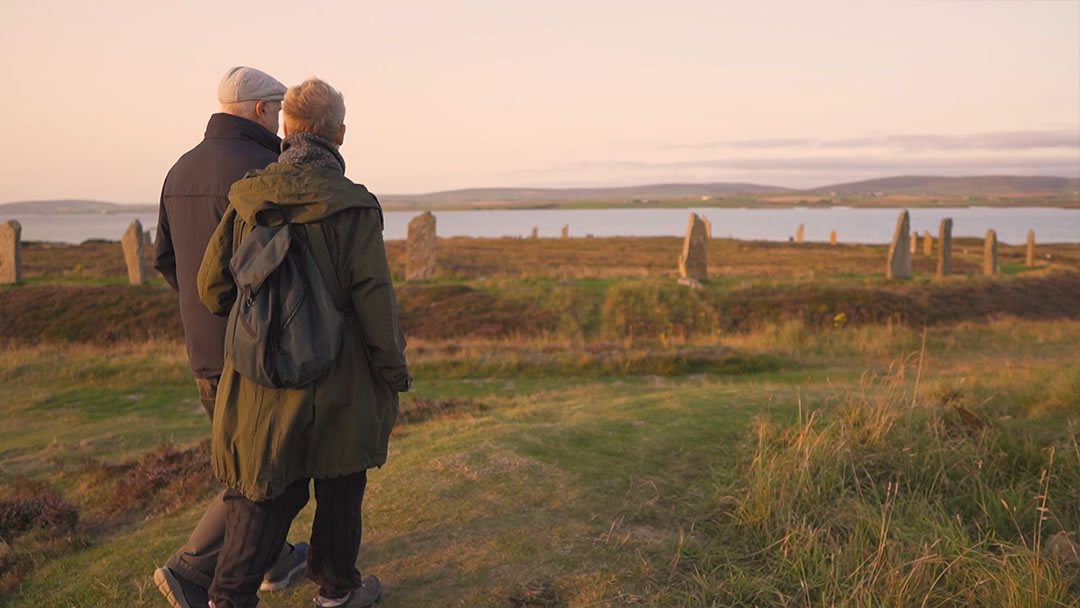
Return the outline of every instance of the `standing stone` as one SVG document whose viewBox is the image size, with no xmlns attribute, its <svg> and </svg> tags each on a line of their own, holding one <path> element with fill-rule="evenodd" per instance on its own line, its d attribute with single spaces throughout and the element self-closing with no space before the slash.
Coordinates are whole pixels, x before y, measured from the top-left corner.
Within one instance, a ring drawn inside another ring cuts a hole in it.
<svg viewBox="0 0 1080 608">
<path fill-rule="evenodd" d="M 142 285 L 145 281 L 144 256 L 144 233 L 141 223 L 136 219 L 130 223 L 122 238 L 122 248 L 128 273 L 129 283 L 133 285 Z"/>
<path fill-rule="evenodd" d="M 893 238 L 888 252 L 887 269 L 887 278 L 893 279 L 910 277 L 911 273 L 912 263 L 909 246 L 910 236 L 910 220 L 908 211 L 904 209 L 899 216 L 896 225 Z"/>
<path fill-rule="evenodd" d="M 837 231 L 833 229 L 830 233 L 830 244 L 832 245 L 836 245 L 837 243 Z"/>
<path fill-rule="evenodd" d="M 1035 235 L 1033 230 L 1029 230 L 1027 234 L 1026 265 L 1029 267 L 1035 267 Z"/>
<path fill-rule="evenodd" d="M 933 243 L 931 234 L 928 230 L 924 230 L 923 239 L 923 254 L 928 256 L 932 255 L 932 243 Z"/>
<path fill-rule="evenodd" d="M 800 224 L 797 228 L 795 238 L 795 242 L 800 243 L 804 243 L 804 224 Z"/>
<path fill-rule="evenodd" d="M 531 238 L 536 239 L 538 238 L 538 229 L 537 227 L 533 227 L 531 233 Z"/>
<path fill-rule="evenodd" d="M 707 249 L 708 241 L 705 224 L 700 217 L 692 212 L 689 217 L 688 225 L 683 247 L 678 263 L 680 276 L 684 278 L 699 279 L 707 278 Z"/>
<path fill-rule="evenodd" d="M 996 231 L 992 229 L 987 231 L 985 239 L 984 250 L 983 273 L 987 276 L 992 276 L 998 273 L 997 252 L 997 240 Z"/>
<path fill-rule="evenodd" d="M 568 225 L 564 225 L 561 230 L 561 238 L 565 239 L 569 238 L 569 227 Z"/>
<path fill-rule="evenodd" d="M 913 258 L 917 251 L 917 246 L 918 236 L 917 232 L 912 232 L 910 235 L 910 255 L 911 253 Z"/>
<path fill-rule="evenodd" d="M 437 256 L 436 219 L 430 211 L 426 211 L 411 220 L 408 225 L 406 270 L 406 280 L 429 280 L 434 278 L 436 270 Z"/>
<path fill-rule="evenodd" d="M 0 225 L 0 284 L 16 284 L 21 282 L 21 226 L 19 222 L 12 220 Z"/>
<path fill-rule="evenodd" d="M 711 225 L 711 221 L 706 217 L 702 216 L 702 219 L 705 225 L 706 233 L 706 237 L 711 240 L 712 236 Z"/>
<path fill-rule="evenodd" d="M 939 278 L 943 277 L 951 273 L 951 242 L 952 222 L 952 218 L 945 218 L 940 222 L 939 229 L 939 245 L 938 249 L 937 274 Z"/>
</svg>

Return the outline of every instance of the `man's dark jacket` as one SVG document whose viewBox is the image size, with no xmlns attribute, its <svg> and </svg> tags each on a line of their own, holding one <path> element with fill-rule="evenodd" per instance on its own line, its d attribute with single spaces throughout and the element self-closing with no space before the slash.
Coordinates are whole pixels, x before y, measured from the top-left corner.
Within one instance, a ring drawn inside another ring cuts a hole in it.
<svg viewBox="0 0 1080 608">
<path fill-rule="evenodd" d="M 181 157 L 167 175 L 161 193 L 154 266 L 171 286 L 179 292 L 181 315 L 190 365 L 194 376 L 201 378 L 219 376 L 223 368 L 226 319 L 211 314 L 200 301 L 196 280 L 207 245 L 229 204 L 228 194 L 231 186 L 249 171 L 263 168 L 278 159 L 281 139 L 258 123 L 233 115 L 219 113 L 211 116 L 202 142 Z"/>
</svg>

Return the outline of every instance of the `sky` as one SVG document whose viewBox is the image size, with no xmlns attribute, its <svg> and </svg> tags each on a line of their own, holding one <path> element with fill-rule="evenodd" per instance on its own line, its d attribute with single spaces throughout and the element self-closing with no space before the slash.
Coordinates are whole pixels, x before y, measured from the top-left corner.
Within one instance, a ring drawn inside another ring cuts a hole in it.
<svg viewBox="0 0 1080 608">
<path fill-rule="evenodd" d="M 5 0 L 0 30 L 0 82 L 6 87 L 0 109 L 4 130 L 0 156 L 0 202 L 79 197 L 125 203 L 156 203 L 165 174 L 179 156 L 198 143 L 216 105 L 217 82 L 231 65 L 256 66 L 289 85 L 314 75 L 328 81 L 346 96 L 346 175 L 377 193 L 419 193 L 470 187 L 576 187 L 678 182 L 744 182 L 803 188 L 901 174 L 965 175 L 1006 174 L 1080 176 L 1080 1 L 742 1 L 474 0 L 187 2 Z"/>
</svg>

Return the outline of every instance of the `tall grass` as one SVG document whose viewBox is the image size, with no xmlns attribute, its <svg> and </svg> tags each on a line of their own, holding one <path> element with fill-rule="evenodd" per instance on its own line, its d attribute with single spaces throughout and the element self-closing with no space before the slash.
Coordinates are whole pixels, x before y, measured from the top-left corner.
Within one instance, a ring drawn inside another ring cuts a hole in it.
<svg viewBox="0 0 1080 608">
<path fill-rule="evenodd" d="M 784 425 L 760 419 L 755 425 L 751 458 L 733 500 L 717 511 L 709 549 L 691 567 L 692 594 L 720 605 L 819 606 L 946 606 L 1015 607 L 1076 606 L 1080 599 L 1080 574 L 1077 567 L 1045 560 L 1041 548 L 1047 538 L 1057 532 L 1076 533 L 1080 527 L 1080 429 L 1060 429 L 1050 438 L 1032 436 L 1025 426 L 985 418 L 965 408 L 944 403 L 924 403 L 913 397 L 912 385 L 895 376 L 868 380 L 831 412 L 801 412 L 796 423 Z"/>
</svg>

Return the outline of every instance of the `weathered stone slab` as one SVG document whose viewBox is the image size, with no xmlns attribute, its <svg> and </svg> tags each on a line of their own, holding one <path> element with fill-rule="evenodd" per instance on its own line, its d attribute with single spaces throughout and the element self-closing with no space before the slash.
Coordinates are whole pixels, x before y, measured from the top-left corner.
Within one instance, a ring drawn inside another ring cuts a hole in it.
<svg viewBox="0 0 1080 608">
<path fill-rule="evenodd" d="M 912 266 L 911 262 L 910 229 L 910 219 L 908 211 L 904 210 L 899 215 L 893 237 L 888 254 L 886 274 L 888 278 L 893 279 L 910 277 Z"/>
<path fill-rule="evenodd" d="M 940 222 L 939 229 L 939 243 L 936 276 L 943 277 L 951 273 L 951 235 L 953 222 L 951 218 L 945 218 Z"/>
<path fill-rule="evenodd" d="M 1026 265 L 1029 267 L 1035 267 L 1035 235 L 1033 230 L 1028 230 L 1027 234 Z"/>
<path fill-rule="evenodd" d="M 923 254 L 927 256 L 932 255 L 933 241 L 931 234 L 929 230 L 924 230 L 923 239 Z"/>
<path fill-rule="evenodd" d="M 992 276 L 998 273 L 998 265 L 997 258 L 998 248 L 996 231 L 992 229 L 987 231 L 985 239 L 984 248 L 983 273 L 987 276 Z"/>
<path fill-rule="evenodd" d="M 411 219 L 408 225 L 406 270 L 406 280 L 430 280 L 434 278 L 436 272 L 437 258 L 436 219 L 429 210 Z"/>
<path fill-rule="evenodd" d="M 698 215 L 691 213 L 689 218 L 687 230 L 681 255 L 678 261 L 680 276 L 685 278 L 700 279 L 707 278 L 707 251 L 708 241 L 705 224 Z"/>
<path fill-rule="evenodd" d="M 16 284 L 21 282 L 21 224 L 14 220 L 0 224 L 0 284 Z"/>
<path fill-rule="evenodd" d="M 145 281 L 144 254 L 144 240 L 145 234 L 140 221 L 136 219 L 131 222 L 122 237 L 122 247 L 128 274 L 129 283 L 133 285 L 142 285 Z"/>
<path fill-rule="evenodd" d="M 796 231 L 795 238 L 796 243 L 804 243 L 804 224 L 799 224 Z"/>
<path fill-rule="evenodd" d="M 837 240 L 837 231 L 833 229 L 830 233 L 830 244 L 832 245 L 836 245 L 838 241 Z"/>
<path fill-rule="evenodd" d="M 537 227 L 533 227 L 531 233 L 531 238 L 533 239 L 537 239 L 539 235 L 538 234 L 538 229 Z"/>
<path fill-rule="evenodd" d="M 702 215 L 702 219 L 705 225 L 706 232 L 706 236 L 708 239 L 712 239 L 711 222 L 707 217 L 703 216 Z"/>
<path fill-rule="evenodd" d="M 917 251 L 918 236 L 917 232 L 912 232 L 909 239 L 910 243 L 910 254 L 912 254 L 912 258 Z"/>
<path fill-rule="evenodd" d="M 569 238 L 569 227 L 568 225 L 564 225 L 561 230 L 561 238 L 565 239 Z"/>
</svg>

